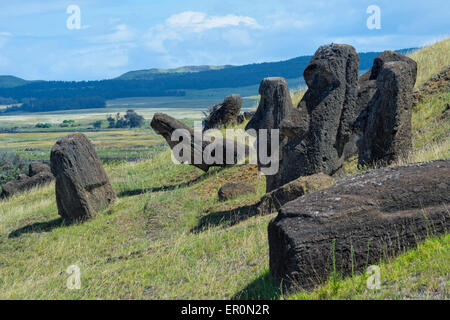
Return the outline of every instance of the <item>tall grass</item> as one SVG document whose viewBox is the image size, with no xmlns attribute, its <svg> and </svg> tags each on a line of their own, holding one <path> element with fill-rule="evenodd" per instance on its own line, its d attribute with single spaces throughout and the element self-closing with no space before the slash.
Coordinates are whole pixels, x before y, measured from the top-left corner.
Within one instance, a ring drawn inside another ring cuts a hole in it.
<svg viewBox="0 0 450 320">
<path fill-rule="evenodd" d="M 417 62 L 418 66 L 418 70 L 416 83 L 416 87 L 419 87 L 434 75 L 440 72 L 444 68 L 450 64 L 450 38 L 446 38 L 446 39 L 435 43 L 429 46 L 420 49 L 410 55 L 411 58 Z"/>
</svg>

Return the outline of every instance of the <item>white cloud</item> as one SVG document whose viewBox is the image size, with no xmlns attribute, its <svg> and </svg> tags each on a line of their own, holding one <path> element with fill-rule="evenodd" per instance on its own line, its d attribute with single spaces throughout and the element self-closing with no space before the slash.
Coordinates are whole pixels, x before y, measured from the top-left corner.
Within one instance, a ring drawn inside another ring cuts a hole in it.
<svg viewBox="0 0 450 320">
<path fill-rule="evenodd" d="M 113 43 L 131 42 L 132 41 L 136 39 L 136 33 L 125 24 L 120 24 L 115 26 L 115 30 L 113 33 L 97 36 L 92 38 L 92 42 Z"/>
<path fill-rule="evenodd" d="M 224 29 L 229 32 L 239 36 L 236 40 L 242 44 L 249 44 L 251 41 L 249 34 L 243 30 L 247 28 L 256 29 L 263 28 L 258 24 L 256 20 L 248 16 L 239 16 L 231 14 L 220 16 L 211 16 L 203 12 L 185 11 L 180 13 L 172 15 L 166 19 L 163 24 L 159 24 L 151 28 L 148 33 L 144 36 L 144 41 L 147 48 L 158 53 L 169 53 L 165 42 L 170 41 L 182 42 L 197 37 L 203 37 L 203 34 L 209 31 Z M 223 38 L 230 41 L 230 35 L 223 34 Z M 235 31 L 238 27 L 241 32 Z"/>
<path fill-rule="evenodd" d="M 59 78 L 64 75 L 70 74 L 74 77 L 78 77 L 80 75 L 84 75 L 83 79 L 95 79 L 97 74 L 101 74 L 106 78 L 115 76 L 118 74 L 122 73 L 129 63 L 129 54 L 128 49 L 116 44 L 103 44 L 72 51 L 69 53 L 65 52 L 64 54 L 58 51 L 48 57 L 46 65 L 50 65 L 49 73 Z"/>
<path fill-rule="evenodd" d="M 186 11 L 170 16 L 166 21 L 166 25 L 171 28 L 188 30 L 192 32 L 201 32 L 209 29 L 229 27 L 242 25 L 253 28 L 262 28 L 253 18 L 246 16 L 238 16 L 231 14 L 220 16 L 209 16 L 205 13 L 202 12 Z"/>
<path fill-rule="evenodd" d="M 167 52 L 164 43 L 167 40 L 182 40 L 181 35 L 176 31 L 172 29 L 168 28 L 164 25 L 160 24 L 150 29 L 150 31 L 144 36 L 145 46 L 149 49 L 156 52 L 163 53 Z"/>
</svg>

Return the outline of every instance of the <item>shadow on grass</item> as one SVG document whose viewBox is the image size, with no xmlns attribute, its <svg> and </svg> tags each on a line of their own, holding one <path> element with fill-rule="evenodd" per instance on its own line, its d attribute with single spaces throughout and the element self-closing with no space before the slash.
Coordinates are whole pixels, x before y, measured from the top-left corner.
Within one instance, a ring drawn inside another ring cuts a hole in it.
<svg viewBox="0 0 450 320">
<path fill-rule="evenodd" d="M 281 288 L 276 286 L 269 272 L 266 273 L 253 281 L 249 284 L 242 290 L 235 294 L 231 299 L 234 300 L 275 300 L 280 298 L 282 294 Z"/>
<path fill-rule="evenodd" d="M 39 222 L 28 225 L 18 229 L 12 232 L 8 235 L 8 238 L 15 238 L 21 236 L 22 234 L 29 233 L 34 233 L 47 232 L 52 230 L 52 229 L 72 224 L 72 222 L 65 220 L 64 221 L 61 217 L 56 219 L 45 222 Z"/>
<path fill-rule="evenodd" d="M 194 184 L 202 181 L 224 169 L 225 168 L 220 168 L 218 169 L 209 171 L 189 181 L 183 182 L 179 184 L 158 187 L 139 189 L 125 191 L 119 192 L 118 197 L 134 196 L 142 194 L 149 192 L 155 192 L 168 191 L 175 190 L 175 189 L 188 187 Z"/>
<path fill-rule="evenodd" d="M 200 218 L 198 225 L 191 229 L 190 232 L 197 233 L 208 230 L 207 229 L 221 225 L 225 228 L 230 227 L 236 224 L 253 216 L 257 215 L 257 202 L 256 204 L 248 205 L 225 211 L 212 212 Z"/>
</svg>

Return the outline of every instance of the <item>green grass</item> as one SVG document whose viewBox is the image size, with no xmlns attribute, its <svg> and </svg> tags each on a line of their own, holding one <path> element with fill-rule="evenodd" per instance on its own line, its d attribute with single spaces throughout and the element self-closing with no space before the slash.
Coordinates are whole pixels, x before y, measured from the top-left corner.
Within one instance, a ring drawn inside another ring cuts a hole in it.
<svg viewBox="0 0 450 320">
<path fill-rule="evenodd" d="M 303 291 L 285 297 L 289 299 L 307 300 L 314 299 L 450 299 L 449 287 L 450 261 L 450 234 L 440 237 L 431 237 L 414 249 L 410 250 L 395 258 L 387 259 L 377 264 L 380 268 L 380 277 L 381 285 L 380 289 L 368 289 L 366 284 L 369 274 L 356 274 L 350 277 L 336 281 L 331 280 L 311 292 Z"/>
<path fill-rule="evenodd" d="M 167 145 L 162 137 L 154 133 L 152 129 L 147 128 L 137 129 L 104 129 L 97 131 L 88 131 L 77 128 L 77 131 L 84 132 L 93 143 L 96 148 L 98 155 L 103 159 L 151 159 L 156 153 L 167 149 Z M 32 160 L 48 160 L 50 155 L 50 151 L 56 140 L 71 133 L 58 131 L 50 132 L 31 132 L 7 133 L 0 133 L 0 139 L 2 143 L 0 150 L 5 149 L 17 152 L 22 158 Z"/>
<path fill-rule="evenodd" d="M 122 164 L 105 167 L 120 197 L 111 208 L 100 214 L 94 220 L 81 224 L 62 226 L 58 217 L 53 194 L 53 185 L 1 202 L 0 211 L 0 298 L 6 299 L 21 298 L 148 298 L 231 298 L 257 279 L 267 265 L 265 259 L 267 255 L 266 228 L 268 222 L 274 215 L 250 219 L 230 229 L 219 229 L 230 218 L 223 214 L 224 219 L 217 219 L 218 213 L 233 207 L 254 203 L 264 192 L 264 179 L 258 175 L 256 169 L 250 170 L 254 175 L 247 175 L 238 167 L 225 170 L 214 170 L 206 176 L 198 169 L 187 166 L 176 166 L 171 163 L 169 153 L 165 152 L 151 161 L 135 164 Z M 225 204 L 219 203 L 216 195 L 218 186 L 229 179 L 253 180 L 259 194 L 241 197 Z M 68 276 L 64 271 L 71 264 L 78 264 L 82 272 L 82 291 L 68 291 L 65 285 Z M 215 219 L 203 225 L 202 231 L 195 231 L 199 223 L 199 215 L 211 216 L 215 214 Z M 147 202 L 151 208 L 147 213 L 143 210 Z M 195 179 L 200 180 L 189 185 L 183 185 Z M 209 206 L 211 212 L 203 212 Z M 159 192 L 158 188 L 168 188 Z"/>
<path fill-rule="evenodd" d="M 247 214 L 245 207 L 256 203 L 265 192 L 265 179 L 258 172 L 255 166 L 248 165 L 221 169 L 215 168 L 205 173 L 191 166 L 172 164 L 169 151 L 158 150 L 158 145 L 151 143 L 155 137 L 151 131 L 118 130 L 98 133 L 88 133 L 101 154 L 110 148 L 120 150 L 127 146 L 145 144 L 152 155 L 145 162 L 131 163 L 120 162 L 106 164 L 105 169 L 118 196 L 117 202 L 86 223 L 64 225 L 57 212 L 53 185 L 33 190 L 6 200 L 0 200 L 0 299 L 418 299 L 449 299 L 450 247 L 449 235 L 431 237 L 417 247 L 395 258 L 384 259 L 377 264 L 381 270 L 381 290 L 369 290 L 366 286 L 367 275 L 359 274 L 343 279 L 335 272 L 326 283 L 311 291 L 287 293 L 275 286 L 269 274 L 267 231 L 268 222 L 277 214 L 251 217 L 230 227 L 226 224 Z M 449 156 L 448 121 L 444 111 L 449 99 L 448 93 L 439 93 L 426 99 L 414 109 L 413 117 L 414 153 L 405 162 L 437 159 Z M 37 145 L 46 154 L 60 133 L 34 133 L 14 135 L 1 135 L 3 144 L 16 151 Z M 227 181 L 244 181 L 254 185 L 258 192 L 225 202 L 218 202 L 217 189 Z M 67 267 L 75 264 L 81 268 L 81 290 L 67 290 Z M 303 93 L 293 93 L 295 105 Z M 426 63 L 426 57 L 422 57 L 421 63 Z"/>
<path fill-rule="evenodd" d="M 447 66 L 450 65 L 450 37 L 423 48 L 411 54 L 410 57 L 417 62 L 418 66 L 418 70 L 416 83 L 416 87 L 419 87 L 434 75 L 438 73 Z"/>
</svg>

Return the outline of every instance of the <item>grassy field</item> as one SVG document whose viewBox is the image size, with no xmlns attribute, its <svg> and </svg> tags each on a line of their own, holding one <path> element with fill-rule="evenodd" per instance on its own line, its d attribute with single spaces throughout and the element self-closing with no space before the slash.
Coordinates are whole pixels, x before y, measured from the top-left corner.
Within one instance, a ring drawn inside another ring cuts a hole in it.
<svg viewBox="0 0 450 320">
<path fill-rule="evenodd" d="M 133 109 L 149 121 L 152 118 L 155 112 L 162 112 L 178 119 L 202 119 L 204 111 L 215 104 L 222 102 L 225 97 L 231 94 L 240 94 L 243 99 L 242 111 L 251 111 L 257 107 L 258 99 L 258 85 L 235 88 L 224 88 L 201 90 L 186 90 L 186 96 L 180 97 L 136 97 L 108 100 L 106 108 L 61 111 L 33 113 L 17 113 L 0 116 L 0 128 L 14 127 L 17 126 L 26 128 L 28 130 L 36 123 L 44 123 L 59 124 L 64 120 L 74 120 L 86 127 L 90 126 L 96 120 L 105 120 L 107 115 L 119 112 L 123 113 L 128 109 Z M 304 86 L 303 80 L 299 79 L 287 79 L 290 90 L 297 91 Z M 8 107 L 0 105 L 0 109 Z"/>
<path fill-rule="evenodd" d="M 0 299 L 263 299 L 449 299 L 450 249 L 449 235 L 430 238 L 415 249 L 406 252 L 397 258 L 385 259 L 378 264 L 381 270 L 381 289 L 369 291 L 365 284 L 367 275 L 359 274 L 343 279 L 336 277 L 314 290 L 287 293 L 274 286 L 269 274 L 268 259 L 267 224 L 277 213 L 264 216 L 255 216 L 231 226 L 227 223 L 246 214 L 246 206 L 253 204 L 264 194 L 265 180 L 254 166 L 249 165 L 220 169 L 212 169 L 207 174 L 191 166 L 173 164 L 170 159 L 170 152 L 166 150 L 156 152 L 148 161 L 132 163 L 107 163 L 105 167 L 118 197 L 115 203 L 92 220 L 81 224 L 66 225 L 59 217 L 54 197 L 54 184 L 0 202 Z M 445 112 L 449 99 L 448 93 L 440 93 L 426 99 L 413 110 L 414 154 L 403 162 L 428 160 L 450 157 L 448 119 Z M 88 133 L 101 154 L 102 143 L 120 148 L 133 142 L 138 146 L 155 138 L 153 133 L 143 130 L 138 134 L 133 131 Z M 226 181 L 247 181 L 256 187 L 258 193 L 223 202 L 218 202 L 217 191 Z M 3 136 L 10 148 L 25 148 L 32 144 L 48 149 L 58 134 L 54 136 L 32 134 L 21 136 Z M 70 265 L 77 265 L 81 272 L 81 290 L 69 290 L 65 284 L 69 276 L 66 271 Z M 426 49 L 415 54 L 415 58 L 423 64 L 428 63 Z M 350 165 L 349 174 L 358 173 L 359 169 Z M 302 92 L 292 98 L 299 101 Z M 443 50 L 438 43 L 435 50 Z"/>
<path fill-rule="evenodd" d="M 151 129 L 129 130 L 116 129 L 114 130 L 89 132 L 84 132 L 94 144 L 99 155 L 103 159 L 114 158 L 127 159 L 150 159 L 158 152 L 166 149 L 166 144 L 161 136 L 157 135 Z M 0 138 L 2 142 L 1 150 L 10 150 L 14 151 L 24 159 L 35 160 L 49 160 L 51 148 L 58 139 L 69 134 L 66 132 L 29 132 L 25 133 L 0 133 Z"/>
</svg>

